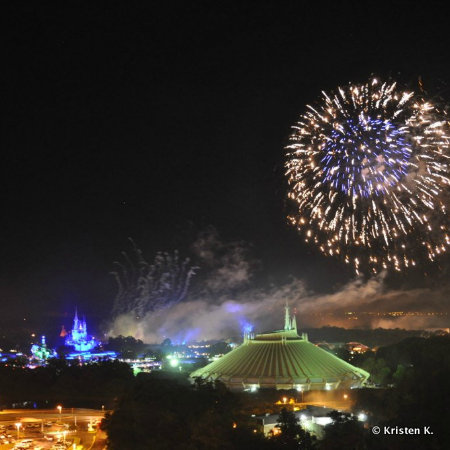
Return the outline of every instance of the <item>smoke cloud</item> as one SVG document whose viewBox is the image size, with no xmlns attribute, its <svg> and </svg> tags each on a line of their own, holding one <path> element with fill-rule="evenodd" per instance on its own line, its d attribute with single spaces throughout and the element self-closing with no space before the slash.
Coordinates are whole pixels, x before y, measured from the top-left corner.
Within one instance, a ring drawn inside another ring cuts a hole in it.
<svg viewBox="0 0 450 450">
<path fill-rule="evenodd" d="M 257 332 L 279 329 L 284 325 L 284 307 L 286 300 L 296 314 L 299 328 L 306 327 L 339 326 L 349 328 L 394 328 L 417 329 L 448 326 L 449 287 L 413 289 L 388 289 L 384 274 L 365 280 L 358 278 L 327 294 L 316 294 L 308 289 L 305 281 L 295 278 L 276 286 L 263 286 L 255 288 L 254 275 L 260 268 L 260 263 L 251 259 L 249 248 L 244 242 L 224 242 L 213 228 L 201 234 L 192 247 L 196 262 L 200 266 L 199 275 L 185 301 L 157 311 L 149 311 L 138 321 L 133 313 L 122 314 L 115 319 L 110 328 L 110 335 L 131 335 L 149 343 L 158 343 L 167 338 L 179 343 L 195 340 L 221 339 L 241 336 L 244 329 L 252 328 Z M 412 311 L 410 315 L 388 314 Z"/>
</svg>

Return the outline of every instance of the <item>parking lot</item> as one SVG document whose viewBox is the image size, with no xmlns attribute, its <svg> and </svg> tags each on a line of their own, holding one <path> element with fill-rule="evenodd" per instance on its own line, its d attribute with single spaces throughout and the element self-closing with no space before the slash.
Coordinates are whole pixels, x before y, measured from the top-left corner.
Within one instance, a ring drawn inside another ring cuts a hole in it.
<svg viewBox="0 0 450 450">
<path fill-rule="evenodd" d="M 102 432 L 98 430 L 98 426 L 104 415 L 104 411 L 80 409 L 69 409 L 56 414 L 54 410 L 5 410 L 0 413 L 0 450 L 19 449 L 41 450 L 45 449 L 58 450 L 64 450 L 69 449 L 78 450 L 101 449 L 105 447 L 105 437 Z"/>
</svg>

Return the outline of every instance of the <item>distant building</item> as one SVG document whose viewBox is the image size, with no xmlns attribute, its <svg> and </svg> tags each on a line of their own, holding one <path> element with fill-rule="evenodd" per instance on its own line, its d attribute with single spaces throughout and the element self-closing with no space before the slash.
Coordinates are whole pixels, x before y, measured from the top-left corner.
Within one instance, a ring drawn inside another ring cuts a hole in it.
<svg viewBox="0 0 450 450">
<path fill-rule="evenodd" d="M 329 415 L 334 410 L 330 408 L 318 407 L 308 405 L 306 408 L 300 411 L 294 411 L 294 415 L 304 429 L 320 438 L 323 438 L 324 427 L 333 422 Z M 264 433 L 265 436 L 271 436 L 279 434 L 280 430 L 277 425 L 279 414 L 268 414 L 255 417 L 258 432 Z"/>
<path fill-rule="evenodd" d="M 54 357 L 58 357 L 55 351 L 47 346 L 45 336 L 41 336 L 41 343 L 39 344 L 34 344 L 31 346 L 31 350 L 32 358 L 41 362 L 43 362 L 50 358 Z"/>
<path fill-rule="evenodd" d="M 254 336 L 249 333 L 245 335 L 243 344 L 208 365 L 193 372 L 190 377 L 194 379 L 198 377 L 209 380 L 219 380 L 226 384 L 230 389 L 255 391 L 259 388 L 295 389 L 299 391 L 344 389 L 361 387 L 369 377 L 369 373 L 346 362 L 309 342 L 305 333 L 300 337 L 297 333 L 297 326 L 295 316 L 290 317 L 288 305 L 286 307 L 284 329 Z"/>
<path fill-rule="evenodd" d="M 65 341 L 65 345 L 72 347 L 78 352 L 88 352 L 102 343 L 98 341 L 92 336 L 88 336 L 87 331 L 86 319 L 80 320 L 79 321 L 77 311 L 76 309 L 73 322 L 73 326 L 71 331 L 67 333 L 63 328 L 61 334 L 62 336 L 64 331 Z"/>
<path fill-rule="evenodd" d="M 364 353 L 370 350 L 371 349 L 367 346 L 363 344 L 356 342 L 350 342 L 346 344 L 346 346 L 347 350 L 352 353 Z"/>
<path fill-rule="evenodd" d="M 68 333 L 63 326 L 60 337 L 65 337 L 65 345 L 69 347 L 73 347 L 75 351 L 67 355 L 67 359 L 76 359 L 82 361 L 92 361 L 110 359 L 117 359 L 117 354 L 113 351 L 103 351 L 98 349 L 94 351 L 97 347 L 101 346 L 101 341 L 96 340 L 94 336 L 89 336 L 87 330 L 87 324 L 85 319 L 79 320 L 76 309 L 72 329 Z"/>
</svg>

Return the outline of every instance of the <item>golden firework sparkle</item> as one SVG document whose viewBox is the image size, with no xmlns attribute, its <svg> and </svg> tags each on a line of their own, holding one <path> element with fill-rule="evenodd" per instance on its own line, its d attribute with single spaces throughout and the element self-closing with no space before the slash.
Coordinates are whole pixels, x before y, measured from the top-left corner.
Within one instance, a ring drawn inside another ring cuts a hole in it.
<svg viewBox="0 0 450 450">
<path fill-rule="evenodd" d="M 447 211 L 443 199 L 449 189 L 449 123 L 433 104 L 421 95 L 398 89 L 395 82 L 380 82 L 374 78 L 364 84 L 350 84 L 329 94 L 323 92 L 320 100 L 314 106 L 309 106 L 296 124 L 287 149 L 286 172 L 290 188 L 289 197 L 295 204 L 295 213 L 288 217 L 289 221 L 301 231 L 305 241 L 313 243 L 326 255 L 338 255 L 354 267 L 357 273 L 368 271 L 375 273 L 383 269 L 401 270 L 414 265 L 425 255 L 431 260 L 447 250 L 449 244 Z"/>
</svg>

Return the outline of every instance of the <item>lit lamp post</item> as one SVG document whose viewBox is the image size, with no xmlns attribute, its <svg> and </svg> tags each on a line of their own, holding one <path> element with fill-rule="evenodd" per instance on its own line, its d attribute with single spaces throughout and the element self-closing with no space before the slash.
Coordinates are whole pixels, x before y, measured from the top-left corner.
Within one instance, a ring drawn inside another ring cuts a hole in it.
<svg viewBox="0 0 450 450">
<path fill-rule="evenodd" d="M 19 439 L 20 434 L 21 422 L 19 422 L 15 423 L 15 424 L 17 431 L 17 439 Z"/>
<path fill-rule="evenodd" d="M 59 412 L 59 421 L 61 422 L 62 406 L 60 405 L 58 405 L 57 408 Z"/>
<path fill-rule="evenodd" d="M 304 393 L 303 387 L 302 385 L 298 385 L 297 387 L 297 391 L 301 392 L 301 403 L 305 402 L 304 401 L 304 396 L 303 391 Z"/>
</svg>

